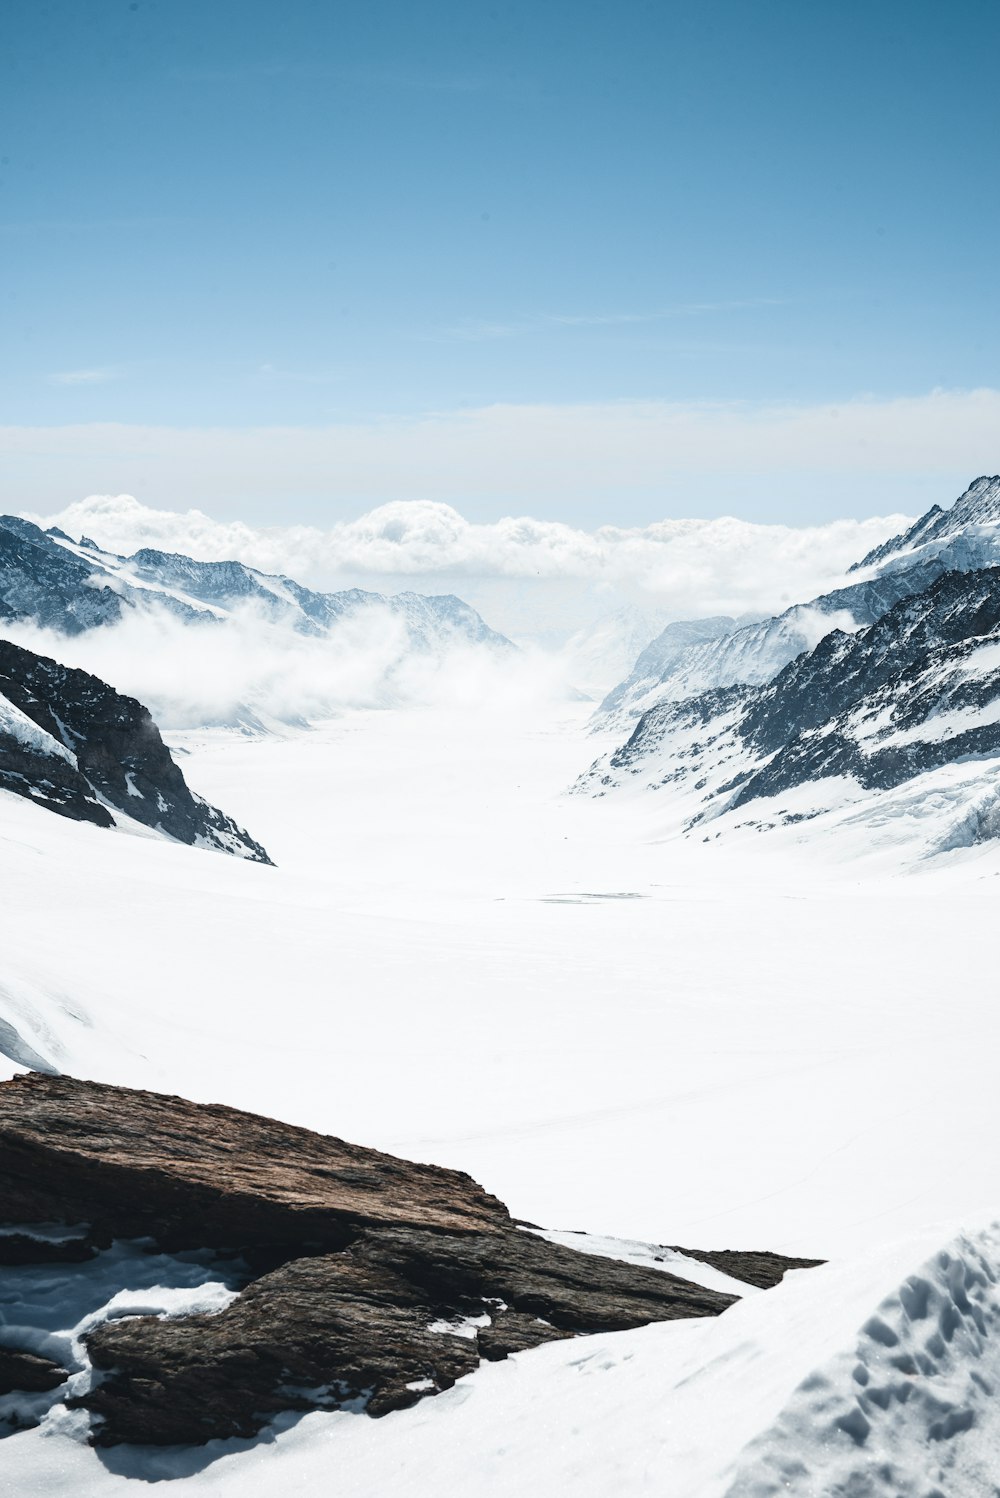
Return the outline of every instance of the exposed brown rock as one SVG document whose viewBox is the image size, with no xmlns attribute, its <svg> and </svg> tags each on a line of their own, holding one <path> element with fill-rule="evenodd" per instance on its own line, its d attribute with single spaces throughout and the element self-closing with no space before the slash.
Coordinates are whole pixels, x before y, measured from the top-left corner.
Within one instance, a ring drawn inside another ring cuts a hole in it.
<svg viewBox="0 0 1000 1498">
<path fill-rule="evenodd" d="M 674 1250 L 711 1266 L 732 1277 L 762 1289 L 774 1288 L 788 1270 L 819 1267 L 824 1260 L 790 1257 L 767 1251 L 715 1250 L 698 1250 L 685 1248 Z"/>
<path fill-rule="evenodd" d="M 511 1224 L 506 1208 L 463 1172 L 415 1163 L 225 1106 L 194 1104 L 183 1099 L 32 1072 L 0 1085 L 0 1220 L 18 1224 L 50 1220 L 88 1221 L 103 1238 L 153 1236 L 164 1249 L 199 1247 L 301 1251 L 341 1248 L 365 1226 L 383 1223 L 469 1231 Z"/>
<path fill-rule="evenodd" d="M 67 1370 L 51 1360 L 28 1351 L 0 1345 L 0 1396 L 16 1391 L 35 1393 L 52 1391 L 68 1378 Z"/>
<path fill-rule="evenodd" d="M 717 1314 L 733 1299 L 654 1271 L 578 1253 L 522 1232 L 445 1235 L 421 1229 L 374 1229 L 340 1253 L 296 1260 L 256 1280 L 222 1313 L 169 1320 L 148 1317 L 106 1323 L 87 1337 L 92 1363 L 111 1375 L 81 1402 L 105 1420 L 96 1437 L 100 1443 L 189 1441 L 252 1434 L 276 1410 L 357 1402 L 374 1416 L 415 1403 L 423 1394 L 447 1388 L 486 1357 L 492 1360 L 575 1333 L 632 1327 L 652 1321 Z"/>
<path fill-rule="evenodd" d="M 22 1226 L 13 1251 L 22 1256 L 35 1241 L 42 1262 L 55 1246 L 30 1238 L 31 1224 L 66 1222 L 78 1225 L 68 1252 L 81 1255 L 116 1238 L 149 1237 L 163 1250 L 204 1249 L 241 1257 L 249 1283 L 222 1312 L 173 1318 L 131 1317 L 98 1325 L 87 1337 L 88 1352 L 101 1378 L 79 1402 L 94 1413 L 96 1442 L 186 1443 L 253 1434 L 278 1410 L 348 1405 L 378 1416 L 449 1386 L 480 1363 L 571 1335 L 635 1327 L 649 1322 L 719 1314 L 734 1300 L 670 1274 L 554 1244 L 514 1223 L 503 1205 L 464 1173 L 407 1161 L 233 1109 L 65 1078 L 31 1074 L 0 1085 L 0 1222 Z M 774 1274 L 768 1255 L 755 1255 L 755 1272 Z"/>
</svg>

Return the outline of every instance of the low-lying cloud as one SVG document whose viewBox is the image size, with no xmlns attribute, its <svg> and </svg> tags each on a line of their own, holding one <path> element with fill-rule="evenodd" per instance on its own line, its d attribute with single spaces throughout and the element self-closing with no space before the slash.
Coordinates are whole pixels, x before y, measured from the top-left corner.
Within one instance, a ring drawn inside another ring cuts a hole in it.
<svg viewBox="0 0 1000 1498">
<path fill-rule="evenodd" d="M 339 622 L 327 636 L 306 635 L 251 608 L 242 608 L 222 623 L 187 623 L 156 605 L 127 615 L 119 623 L 68 636 L 24 622 L 4 625 L 4 635 L 25 647 L 90 672 L 144 703 L 164 731 L 220 726 L 270 732 L 322 720 L 351 709 L 457 707 L 497 712 L 521 709 L 566 692 L 565 665 L 559 658 L 534 651 L 516 653 L 458 639 L 433 650 L 415 648 L 404 623 L 389 610 L 369 609 Z"/>
<path fill-rule="evenodd" d="M 179 512 L 149 508 L 128 495 L 93 496 L 37 520 L 44 525 L 56 524 L 74 538 L 85 533 L 109 550 L 126 556 L 147 545 L 208 561 L 232 559 L 324 589 L 358 586 L 384 591 L 455 592 L 481 611 L 489 624 L 521 641 L 538 640 L 553 644 L 621 609 L 636 610 L 657 621 L 720 614 L 767 614 L 811 598 L 841 583 L 848 566 L 908 522 L 900 515 L 801 527 L 755 524 L 729 517 L 712 520 L 664 520 L 642 528 L 604 526 L 592 531 L 527 516 L 474 524 L 449 505 L 431 501 L 395 502 L 324 529 L 302 526 L 252 527 L 242 522 L 218 521 L 196 509 Z"/>
</svg>

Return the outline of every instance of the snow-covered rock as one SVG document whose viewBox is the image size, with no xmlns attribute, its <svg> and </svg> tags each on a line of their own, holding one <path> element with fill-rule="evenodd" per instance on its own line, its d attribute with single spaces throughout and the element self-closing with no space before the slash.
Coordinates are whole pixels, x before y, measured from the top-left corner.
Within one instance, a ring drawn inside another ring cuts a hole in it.
<svg viewBox="0 0 1000 1498">
<path fill-rule="evenodd" d="M 323 634 L 340 621 L 379 609 L 398 619 L 406 629 L 411 650 L 430 650 L 456 640 L 512 650 L 509 640 L 489 628 L 477 612 L 454 595 L 425 596 L 411 592 L 386 595 L 355 589 L 331 593 L 315 592 L 286 577 L 268 574 L 236 561 L 204 562 L 147 547 L 126 558 L 107 553 L 86 537 L 76 544 L 58 527 L 45 532 L 31 522 L 14 516 L 0 516 L 0 619 L 27 619 L 45 627 L 72 634 L 121 620 L 128 612 L 158 607 L 186 622 L 212 623 L 249 606 L 270 619 L 310 634 Z"/>
<path fill-rule="evenodd" d="M 921 593 L 904 598 L 868 628 L 852 633 L 835 629 L 763 686 L 731 686 L 678 701 L 663 701 L 643 714 L 627 742 L 591 768 L 581 785 L 599 793 L 632 781 L 689 795 L 691 828 L 766 800 L 765 821 L 798 821 L 850 800 L 889 790 L 942 767 L 1000 757 L 1000 567 L 971 572 L 946 572 Z M 998 820 L 991 795 L 984 800 L 981 776 L 975 811 L 959 817 L 949 843 L 954 846 L 993 835 Z"/>
<path fill-rule="evenodd" d="M 145 827 L 185 843 L 224 850 L 258 862 L 269 862 L 266 851 L 221 811 L 191 793 L 147 710 L 135 699 L 121 695 L 99 678 L 0 640 L 0 789 L 27 798 L 52 812 L 107 828 L 116 825 L 115 811 Z"/>
<path fill-rule="evenodd" d="M 671 625 L 639 657 L 629 675 L 604 699 L 600 711 L 624 723 L 662 701 L 678 701 L 708 690 L 739 684 L 761 684 L 769 681 L 796 656 L 813 648 L 830 630 L 855 631 L 871 625 L 900 600 L 922 591 L 947 570 L 977 570 L 1000 562 L 1000 476 L 977 478 L 948 512 L 936 506 L 902 534 L 874 549 L 850 571 L 860 573 L 858 580 L 805 603 L 796 604 L 775 617 L 728 630 L 717 627 L 725 621 L 713 619 Z"/>
</svg>

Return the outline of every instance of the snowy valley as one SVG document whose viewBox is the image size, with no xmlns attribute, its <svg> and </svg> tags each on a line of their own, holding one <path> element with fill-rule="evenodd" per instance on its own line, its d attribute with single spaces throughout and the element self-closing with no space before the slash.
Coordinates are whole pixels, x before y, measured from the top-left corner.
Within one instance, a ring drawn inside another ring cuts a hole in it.
<svg viewBox="0 0 1000 1498">
<path fill-rule="evenodd" d="M 991 1182 L 1000 1105 L 976 1061 L 995 1024 L 992 950 L 1000 845 L 995 798 L 1000 685 L 1000 480 L 990 479 L 883 545 L 835 590 L 772 619 L 673 621 L 601 707 L 582 698 L 565 663 L 512 644 L 457 598 L 327 595 L 253 568 L 140 549 L 126 557 L 39 528 L 2 522 L 0 591 L 11 640 L 0 659 L 0 774 L 29 774 L 35 790 L 0 788 L 7 930 L 0 988 L 0 1069 L 11 1080 L 30 1071 L 229 1106 L 450 1172 L 463 1171 L 561 1250 L 669 1277 L 736 1301 L 720 1313 L 556 1338 L 462 1373 L 444 1391 L 371 1420 L 349 1407 L 302 1409 L 301 1390 L 254 1435 L 215 1437 L 206 1444 L 90 1446 L 98 1414 L 37 1393 L 31 1429 L 20 1393 L 0 1394 L 0 1473 L 16 1492 L 123 1498 L 146 1482 L 229 1498 L 338 1488 L 356 1498 L 441 1493 L 762 1498 L 775 1493 L 963 1498 L 989 1490 L 999 1433 L 992 1390 L 1000 1377 L 999 1208 Z M 0 1268 L 0 1347 L 71 1362 L 75 1390 L 90 1389 L 86 1343 L 127 1346 L 131 1316 L 225 1316 L 247 1275 L 164 1244 L 145 1256 L 122 1238 L 89 1263 Z M 279 644 L 288 698 L 244 673 L 225 712 L 178 684 L 222 638 L 225 662 Z M 763 1288 L 689 1255 L 693 1247 L 829 1261 Z M 455 1368 L 500 1309 L 479 1288 L 474 1315 L 434 1301 L 434 1323 Z M 242 847 L 169 820 L 184 791 L 186 815 L 223 817 Z M 102 813 L 77 820 L 42 804 L 73 792 Z M 113 743 L 93 728 L 124 702 L 129 720 Z M 153 639 L 175 661 L 139 659 L 128 641 Z"/>
</svg>

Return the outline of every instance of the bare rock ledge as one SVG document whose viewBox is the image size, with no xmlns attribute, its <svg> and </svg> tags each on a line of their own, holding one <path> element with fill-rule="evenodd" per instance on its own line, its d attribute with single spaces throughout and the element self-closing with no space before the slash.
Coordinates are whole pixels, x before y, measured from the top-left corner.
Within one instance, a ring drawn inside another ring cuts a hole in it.
<svg viewBox="0 0 1000 1498">
<path fill-rule="evenodd" d="M 244 1267 L 241 1294 L 222 1312 L 166 1318 L 142 1316 L 101 1323 L 87 1335 L 87 1350 L 99 1377 L 78 1402 L 93 1413 L 95 1443 L 191 1443 L 256 1433 L 279 1410 L 348 1406 L 378 1416 L 448 1387 L 479 1364 L 559 1338 L 679 1318 L 718 1315 L 735 1299 L 662 1272 L 552 1244 L 516 1224 L 503 1204 L 462 1172 L 411 1162 L 235 1109 L 32 1072 L 0 1085 L 0 1219 L 20 1261 L 55 1257 L 31 1225 L 82 1224 L 58 1257 L 71 1260 L 98 1253 L 117 1239 L 149 1239 L 159 1251 L 208 1250 Z M 757 1286 L 777 1283 L 785 1269 L 815 1262 L 727 1251 L 694 1254 Z M 13 1388 L 52 1387 L 62 1372 L 7 1348 L 0 1381 Z"/>
</svg>

